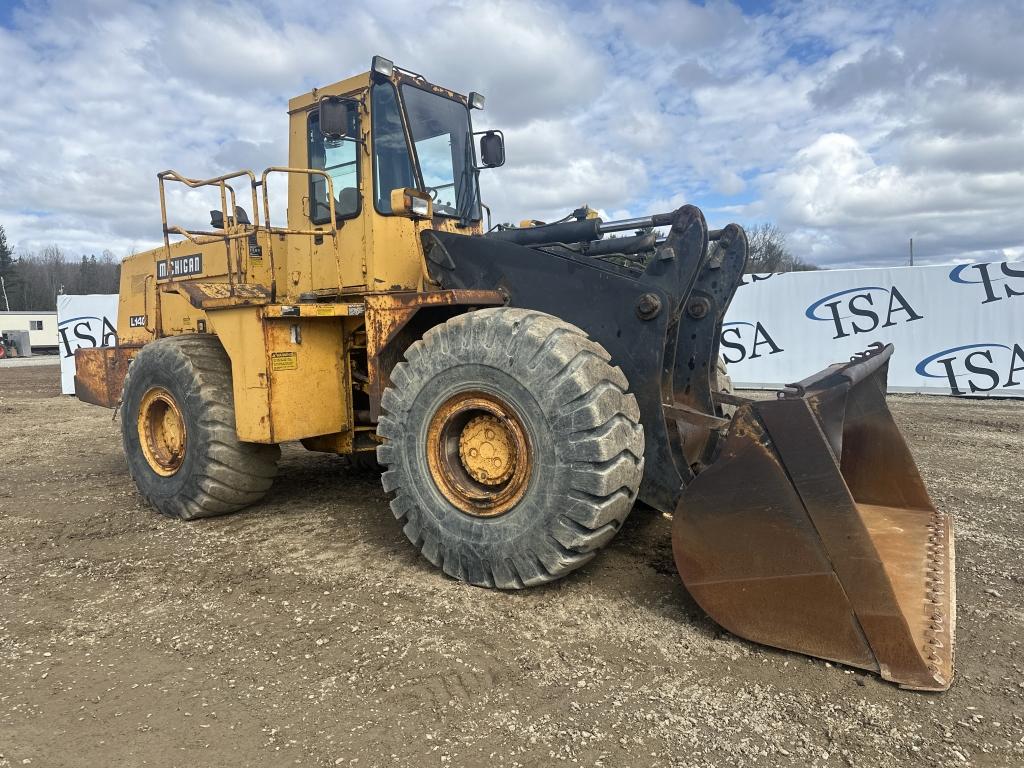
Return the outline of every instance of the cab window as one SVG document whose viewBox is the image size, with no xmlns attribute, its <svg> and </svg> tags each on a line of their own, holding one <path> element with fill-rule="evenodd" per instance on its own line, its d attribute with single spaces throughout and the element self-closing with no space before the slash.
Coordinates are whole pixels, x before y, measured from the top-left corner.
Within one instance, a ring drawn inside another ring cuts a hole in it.
<svg viewBox="0 0 1024 768">
<path fill-rule="evenodd" d="M 308 127 L 309 167 L 326 171 L 331 177 L 335 199 L 335 212 L 338 219 L 351 218 L 359 213 L 360 205 L 358 182 L 358 144 L 351 140 L 338 140 L 326 139 L 320 132 L 318 113 L 314 112 L 309 116 Z M 329 223 L 330 214 L 326 181 L 322 176 L 310 175 L 311 220 L 317 224 Z"/>
<path fill-rule="evenodd" d="M 375 203 L 376 210 L 383 214 L 392 214 L 390 194 L 393 189 L 417 186 L 412 163 L 401 119 L 396 91 L 392 83 L 376 83 L 372 88 L 373 140 Z"/>
</svg>

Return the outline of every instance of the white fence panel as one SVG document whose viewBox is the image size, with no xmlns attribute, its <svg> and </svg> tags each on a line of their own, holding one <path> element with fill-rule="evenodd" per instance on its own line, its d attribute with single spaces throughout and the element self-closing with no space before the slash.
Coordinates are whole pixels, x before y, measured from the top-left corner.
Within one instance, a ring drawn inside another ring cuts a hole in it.
<svg viewBox="0 0 1024 768">
<path fill-rule="evenodd" d="M 74 394 L 74 380 L 75 368 L 74 351 L 81 347 L 114 346 L 116 342 L 118 295 L 60 295 L 57 300 L 57 317 L 59 341 L 59 351 L 61 358 L 61 386 L 63 394 Z"/>
<path fill-rule="evenodd" d="M 1024 397 L 1024 262 L 996 262 L 980 264 L 822 271 L 749 276 L 737 292 L 723 326 L 721 351 L 736 385 L 750 387 L 777 387 L 803 378 L 834 362 L 843 361 L 875 341 L 895 344 L 889 375 L 889 391 L 963 395 L 1010 395 Z"/>
</svg>

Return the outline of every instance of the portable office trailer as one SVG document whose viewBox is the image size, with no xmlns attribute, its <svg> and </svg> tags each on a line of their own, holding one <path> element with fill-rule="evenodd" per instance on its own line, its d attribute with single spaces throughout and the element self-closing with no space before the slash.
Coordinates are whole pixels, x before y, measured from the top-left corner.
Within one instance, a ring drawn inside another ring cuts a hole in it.
<svg viewBox="0 0 1024 768">
<path fill-rule="evenodd" d="M 34 353 L 58 352 L 59 341 L 57 315 L 55 311 L 45 312 L 15 311 L 0 311 L 0 332 L 18 330 L 28 331 L 30 336 L 30 343 Z"/>
</svg>

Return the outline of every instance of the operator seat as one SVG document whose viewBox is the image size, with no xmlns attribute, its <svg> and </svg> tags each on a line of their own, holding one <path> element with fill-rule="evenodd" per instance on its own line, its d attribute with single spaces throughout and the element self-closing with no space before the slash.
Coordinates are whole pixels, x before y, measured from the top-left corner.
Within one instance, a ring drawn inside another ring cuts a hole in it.
<svg viewBox="0 0 1024 768">
<path fill-rule="evenodd" d="M 338 195 L 336 210 L 336 215 L 345 216 L 353 214 L 357 212 L 359 208 L 359 198 L 358 189 L 351 187 L 346 187 L 341 189 Z"/>
</svg>

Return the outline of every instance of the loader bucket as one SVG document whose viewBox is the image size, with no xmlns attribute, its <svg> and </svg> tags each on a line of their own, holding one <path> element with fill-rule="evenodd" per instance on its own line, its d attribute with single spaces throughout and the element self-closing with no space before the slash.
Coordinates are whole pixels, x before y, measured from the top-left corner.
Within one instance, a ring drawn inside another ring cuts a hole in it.
<svg viewBox="0 0 1024 768">
<path fill-rule="evenodd" d="M 931 502 L 909 450 L 885 403 L 888 362 L 894 348 L 877 346 L 846 364 L 836 365 L 779 393 L 778 400 L 748 402 L 738 407 L 717 459 L 692 481 L 674 512 L 673 549 L 681 579 L 700 606 L 724 628 L 745 639 L 873 671 L 907 689 L 946 690 L 952 680 L 955 613 L 954 546 L 949 520 Z"/>
</svg>

